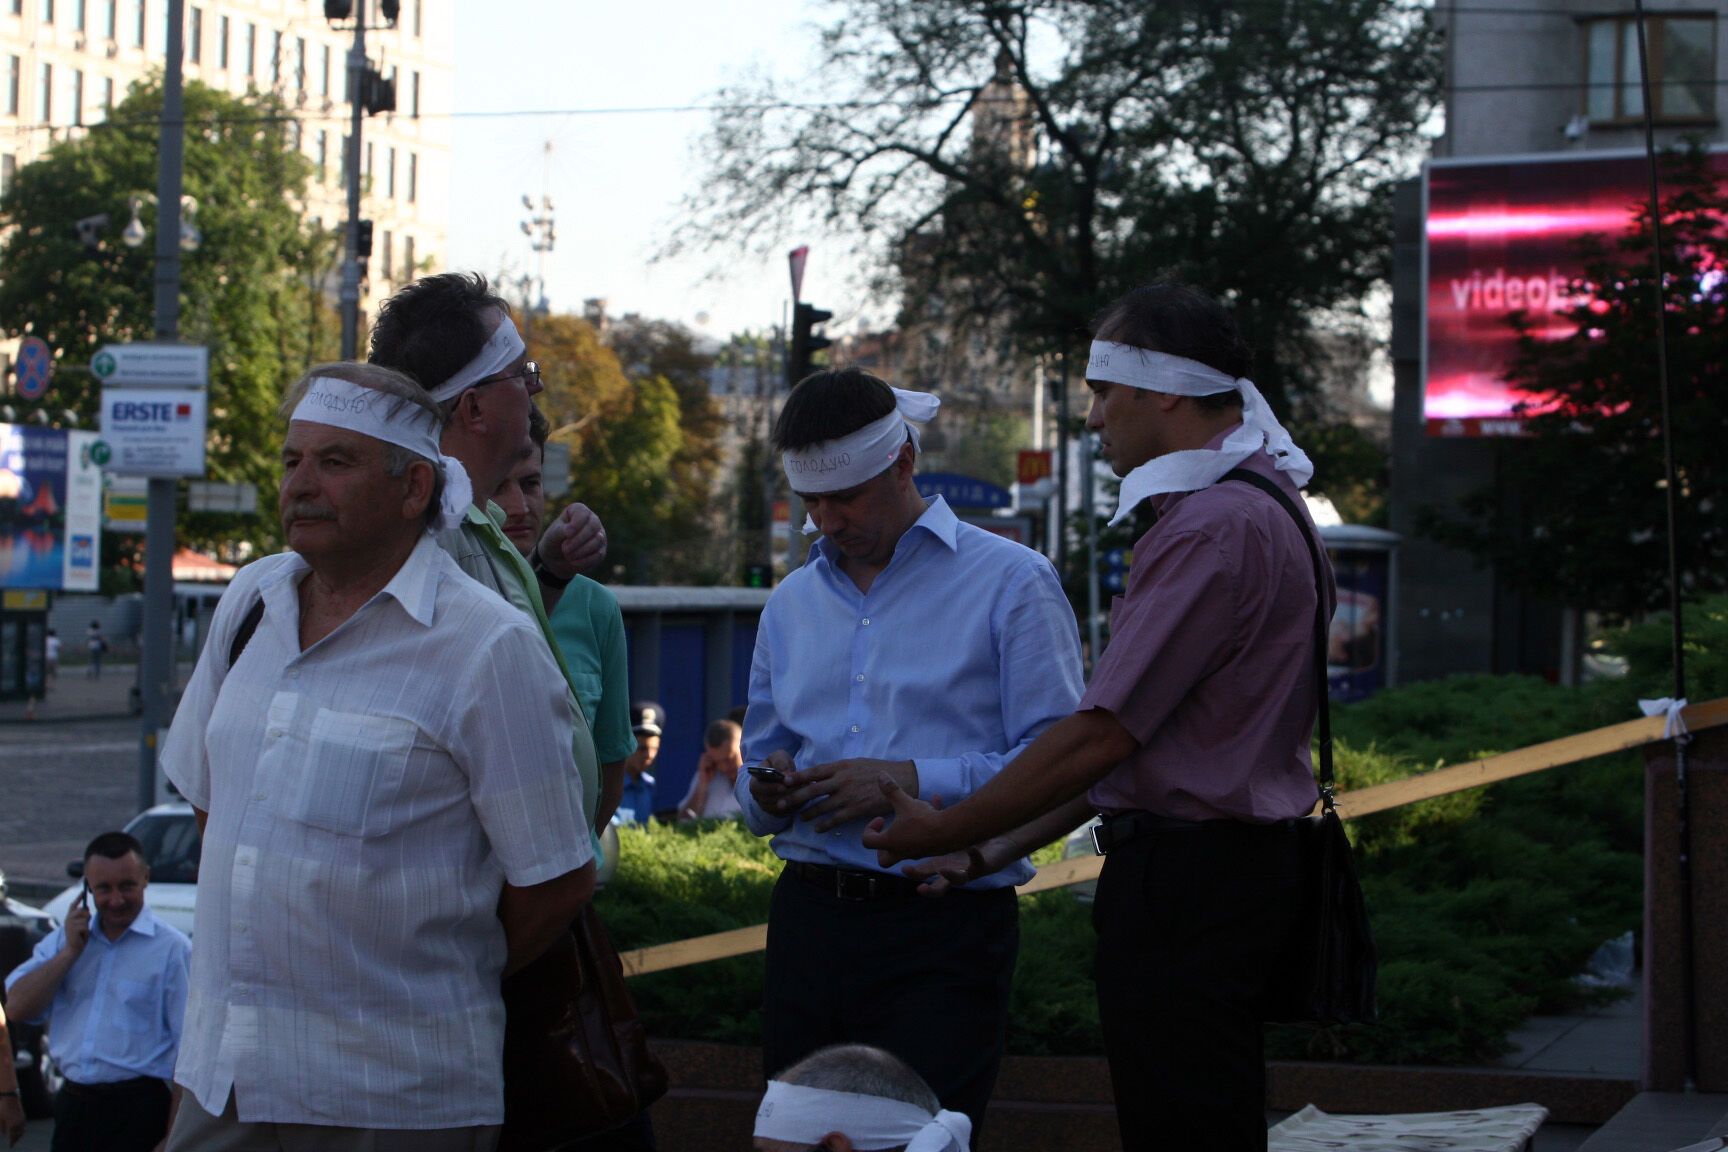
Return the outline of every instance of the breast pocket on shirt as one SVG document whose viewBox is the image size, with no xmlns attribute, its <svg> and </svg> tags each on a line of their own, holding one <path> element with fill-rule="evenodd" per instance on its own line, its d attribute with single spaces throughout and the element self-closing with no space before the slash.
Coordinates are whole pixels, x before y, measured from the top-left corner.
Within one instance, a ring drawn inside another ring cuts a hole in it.
<svg viewBox="0 0 1728 1152">
<path fill-rule="evenodd" d="M 294 821 L 344 835 L 379 835 L 396 824 L 394 802 L 419 731 L 413 723 L 401 719 L 340 712 L 319 708 L 311 722 L 305 746 L 284 765 L 284 777 L 273 790 L 276 812 Z"/>
<path fill-rule="evenodd" d="M 125 1033 L 136 1035 L 148 1034 L 159 1029 L 161 1021 L 161 995 L 156 982 L 116 978 L 114 982 L 114 1002 L 115 1008 L 113 1025 Z"/>
</svg>

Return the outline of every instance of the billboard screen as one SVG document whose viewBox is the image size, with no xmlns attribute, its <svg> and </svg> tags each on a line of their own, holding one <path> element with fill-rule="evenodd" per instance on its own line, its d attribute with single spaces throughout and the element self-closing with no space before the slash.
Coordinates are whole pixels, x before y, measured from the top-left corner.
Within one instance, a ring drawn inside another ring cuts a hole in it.
<svg viewBox="0 0 1728 1152">
<path fill-rule="evenodd" d="M 101 471 L 89 458 L 95 434 L 0 423 L 0 587 L 15 589 L 94 590 L 97 586 L 97 539 L 101 491 Z"/>
<path fill-rule="evenodd" d="M 1504 374 L 1517 345 L 1510 315 L 1524 310 L 1538 338 L 1560 339 L 1577 330 L 1562 314 L 1574 304 L 1569 284 L 1582 273 L 1576 242 L 1587 233 L 1615 236 L 1628 230 L 1648 195 L 1648 178 L 1643 153 L 1597 153 L 1467 162 L 1437 161 L 1428 166 L 1426 196 L 1425 421 L 1429 434 L 1444 436 L 1516 436 L 1522 432 L 1515 406 L 1531 398 L 1506 382 Z M 1728 184 L 1728 152 L 1716 151 L 1709 160 L 1719 179 Z"/>
</svg>

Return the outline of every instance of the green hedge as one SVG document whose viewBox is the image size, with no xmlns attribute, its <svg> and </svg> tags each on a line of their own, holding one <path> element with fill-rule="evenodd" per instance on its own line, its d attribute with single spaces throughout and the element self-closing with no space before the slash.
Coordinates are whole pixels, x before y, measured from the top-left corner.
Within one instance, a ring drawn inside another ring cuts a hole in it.
<svg viewBox="0 0 1728 1152">
<path fill-rule="evenodd" d="M 1642 775 L 1638 753 L 1626 753 L 1368 816 L 1350 824 L 1382 953 L 1382 1023 L 1371 1028 L 1270 1030 L 1269 1050 L 1273 1055 L 1404 1063 L 1460 1064 L 1487 1061 L 1504 1051 L 1507 1032 L 1532 1013 L 1562 1011 L 1602 997 L 1573 981 L 1599 943 L 1638 925 L 1641 904 Z M 1522 677 L 1463 677 L 1401 688 L 1335 711 L 1339 777 L 1350 790 L 1636 717 L 1637 697 L 1668 695 L 1667 623 L 1659 619 L 1609 638 L 1604 646 L 1630 661 L 1627 678 L 1571 690 Z M 764 922 L 778 863 L 763 842 L 732 823 L 625 831 L 619 872 L 598 903 L 621 949 Z M 1098 1053 L 1089 909 L 1063 890 L 1022 901 L 1022 945 L 1013 994 L 1008 1048 L 1019 1055 Z M 653 1035 L 755 1043 L 763 961 L 755 955 L 638 978 L 632 984 Z M 1696 701 L 1728 694 L 1728 597 L 1687 609 L 1689 696 Z"/>
</svg>

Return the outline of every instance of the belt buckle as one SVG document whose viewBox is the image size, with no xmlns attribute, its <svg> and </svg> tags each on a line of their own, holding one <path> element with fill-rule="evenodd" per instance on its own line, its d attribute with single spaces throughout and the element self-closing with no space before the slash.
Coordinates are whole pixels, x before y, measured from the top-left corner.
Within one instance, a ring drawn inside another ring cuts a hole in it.
<svg viewBox="0 0 1728 1152">
<path fill-rule="evenodd" d="M 837 899 L 855 902 L 867 901 L 876 895 L 876 878 L 847 871 L 843 869 L 835 869 L 835 895 Z M 857 890 L 862 883 L 862 891 Z"/>
</svg>

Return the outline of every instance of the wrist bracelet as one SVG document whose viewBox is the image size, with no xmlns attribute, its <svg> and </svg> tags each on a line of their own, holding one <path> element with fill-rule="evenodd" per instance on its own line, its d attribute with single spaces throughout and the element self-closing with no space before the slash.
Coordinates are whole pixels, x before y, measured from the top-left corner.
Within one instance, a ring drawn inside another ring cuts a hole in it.
<svg viewBox="0 0 1728 1152">
<path fill-rule="evenodd" d="M 17 1088 L 9 1091 L 0 1091 L 0 1098 L 15 1097 L 13 1098 L 20 1097 L 20 1092 Z"/>
<path fill-rule="evenodd" d="M 530 567 L 539 582 L 555 590 L 561 590 L 567 587 L 574 578 L 574 574 L 567 577 L 559 577 L 547 568 L 536 546 L 530 553 L 529 561 Z"/>
</svg>

